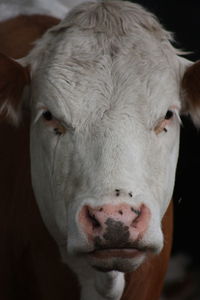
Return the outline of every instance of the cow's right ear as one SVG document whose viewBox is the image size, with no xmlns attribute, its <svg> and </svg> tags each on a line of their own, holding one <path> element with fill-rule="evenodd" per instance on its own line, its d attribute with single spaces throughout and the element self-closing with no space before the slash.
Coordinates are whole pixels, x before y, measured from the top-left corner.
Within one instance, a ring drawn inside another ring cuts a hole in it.
<svg viewBox="0 0 200 300">
<path fill-rule="evenodd" d="M 196 126 L 199 128 L 200 126 L 200 61 L 197 62 L 192 64 L 192 63 L 185 69 L 182 80 L 182 97 L 183 103 L 182 112 L 190 114 L 191 118 Z"/>
<path fill-rule="evenodd" d="M 14 60 L 0 53 L 0 121 L 7 121 L 15 125 L 18 125 L 20 120 L 22 103 L 22 96 L 24 88 L 26 85 L 30 84 L 30 78 L 29 74 L 28 67 L 24 67 Z"/>
</svg>

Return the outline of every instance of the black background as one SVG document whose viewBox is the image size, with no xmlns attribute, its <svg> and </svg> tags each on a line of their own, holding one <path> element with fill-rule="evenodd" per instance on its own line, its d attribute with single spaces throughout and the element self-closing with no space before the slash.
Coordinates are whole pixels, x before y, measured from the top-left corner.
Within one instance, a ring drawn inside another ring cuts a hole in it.
<svg viewBox="0 0 200 300">
<path fill-rule="evenodd" d="M 180 153 L 179 157 L 174 195 L 175 216 L 174 225 L 174 238 L 173 253 L 184 252 L 192 257 L 193 264 L 195 265 L 200 263 L 200 247 L 199 240 L 200 234 L 199 229 L 200 213 L 199 209 L 200 195 L 200 177 L 199 173 L 200 169 L 200 133 L 193 125 L 189 117 L 182 117 L 183 125 L 181 131 Z M 167 0 L 140 0 L 134 1 L 142 5 L 155 14 L 166 29 L 174 33 L 175 42 L 174 46 L 182 50 L 192 52 L 192 53 L 184 57 L 193 61 L 200 59 L 200 1 L 189 0 L 185 1 L 181 0 L 177 1 Z"/>
</svg>

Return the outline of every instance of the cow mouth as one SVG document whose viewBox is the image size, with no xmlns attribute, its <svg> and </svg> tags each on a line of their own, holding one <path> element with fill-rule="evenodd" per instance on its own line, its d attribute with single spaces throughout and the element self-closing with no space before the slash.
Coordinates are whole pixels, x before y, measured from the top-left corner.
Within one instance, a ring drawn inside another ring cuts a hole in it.
<svg viewBox="0 0 200 300">
<path fill-rule="evenodd" d="M 105 249 L 105 248 L 103 249 L 98 249 L 91 252 L 89 254 L 92 258 L 103 259 L 115 258 L 128 259 L 132 259 L 140 256 L 145 254 L 145 250 L 142 250 L 134 248 L 124 248 L 120 249 L 116 248 L 111 248 Z"/>
<path fill-rule="evenodd" d="M 125 272 L 130 272 L 138 268 L 141 264 L 147 257 L 148 253 L 149 252 L 144 249 L 132 248 L 110 248 L 98 249 L 98 248 L 88 253 L 88 258 L 90 263 L 93 268 L 99 271 L 104 272 L 116 271 Z"/>
</svg>

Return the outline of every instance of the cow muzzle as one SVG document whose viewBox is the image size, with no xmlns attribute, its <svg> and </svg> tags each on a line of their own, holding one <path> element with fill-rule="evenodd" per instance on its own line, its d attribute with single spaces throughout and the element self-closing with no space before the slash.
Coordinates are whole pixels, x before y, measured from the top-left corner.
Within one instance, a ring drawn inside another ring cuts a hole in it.
<svg viewBox="0 0 200 300">
<path fill-rule="evenodd" d="M 97 260 L 107 260 L 115 258 L 116 259 L 134 259 L 143 255 L 145 250 L 138 245 L 140 241 L 147 230 L 151 215 L 149 208 L 145 204 L 141 204 L 140 207 L 135 207 L 126 203 L 122 203 L 117 205 L 107 204 L 102 206 L 94 207 L 87 205 L 83 206 L 79 214 L 79 223 L 82 229 L 82 230 L 93 250 L 88 254 Z"/>
</svg>

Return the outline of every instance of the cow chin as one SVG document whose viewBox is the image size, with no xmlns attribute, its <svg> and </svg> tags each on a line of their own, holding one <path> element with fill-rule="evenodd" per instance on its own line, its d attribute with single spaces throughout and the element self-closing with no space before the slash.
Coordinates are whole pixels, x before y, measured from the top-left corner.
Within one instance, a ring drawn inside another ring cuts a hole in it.
<svg viewBox="0 0 200 300">
<path fill-rule="evenodd" d="M 127 256 L 126 254 L 128 253 L 125 253 L 124 257 L 113 253 L 112 257 L 109 252 L 108 254 L 108 258 L 104 257 L 90 256 L 88 259 L 88 263 L 95 269 L 102 272 L 106 272 L 115 271 L 124 272 L 124 273 L 133 271 L 139 267 L 144 261 L 146 257 L 146 254 L 142 253 L 139 254 L 134 257 L 131 258 L 131 254 L 130 252 Z M 127 250 L 123 250 L 125 251 L 132 252 L 128 250 Z M 106 252 L 105 255 L 106 257 Z"/>
</svg>

